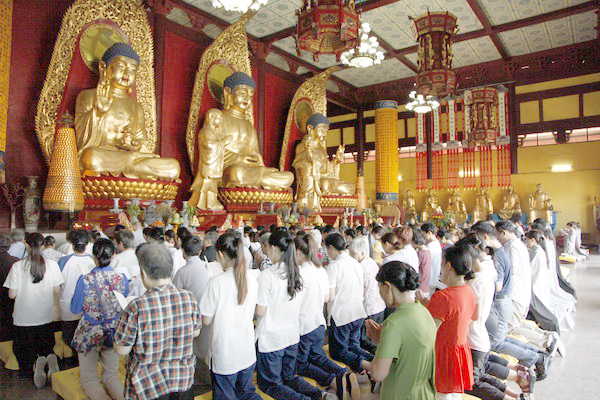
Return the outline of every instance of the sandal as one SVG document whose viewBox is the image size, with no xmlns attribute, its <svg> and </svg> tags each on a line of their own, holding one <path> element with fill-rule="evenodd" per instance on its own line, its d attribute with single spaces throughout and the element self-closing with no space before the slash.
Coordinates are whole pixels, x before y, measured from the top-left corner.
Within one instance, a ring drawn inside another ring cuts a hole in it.
<svg viewBox="0 0 600 400">
<path fill-rule="evenodd" d="M 350 395 L 350 399 L 353 400 L 360 400 L 361 397 L 360 388 L 358 381 L 357 375 L 353 372 L 350 373 L 346 375 L 347 385 L 347 390 L 349 387 Z"/>
<path fill-rule="evenodd" d="M 536 376 L 535 372 L 528 368 L 522 365 L 517 365 L 517 383 L 521 389 L 525 393 L 532 393 L 534 385 L 536 381 Z"/>
<path fill-rule="evenodd" d="M 339 400 L 346 400 L 347 398 L 347 378 L 348 372 L 336 376 L 335 380 L 336 384 L 335 383 L 336 394 Z"/>
</svg>

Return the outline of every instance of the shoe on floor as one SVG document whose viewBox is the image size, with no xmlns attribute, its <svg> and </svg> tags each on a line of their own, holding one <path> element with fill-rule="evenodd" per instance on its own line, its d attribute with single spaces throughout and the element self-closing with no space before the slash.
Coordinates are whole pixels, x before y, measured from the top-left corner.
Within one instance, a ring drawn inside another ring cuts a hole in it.
<svg viewBox="0 0 600 400">
<path fill-rule="evenodd" d="M 36 360 L 33 367 L 34 375 L 33 380 L 34 378 L 34 383 L 37 388 L 41 388 L 45 386 L 47 377 L 45 372 L 45 368 L 47 364 L 47 358 L 44 356 L 39 356 Z"/>
<path fill-rule="evenodd" d="M 361 396 L 360 388 L 357 376 L 355 373 L 351 373 L 347 375 L 348 384 L 347 382 L 348 387 L 347 390 L 349 389 L 350 395 L 351 400 L 360 400 Z"/>
<path fill-rule="evenodd" d="M 558 333 L 554 332 L 557 343 L 557 352 L 564 358 L 566 355 L 566 348 L 563 342 Z"/>
<path fill-rule="evenodd" d="M 61 371 L 60 370 L 60 368 L 59 368 L 57 356 L 55 354 L 51 354 L 47 356 L 48 370 L 47 376 L 49 381 L 53 373 Z"/>
<path fill-rule="evenodd" d="M 321 396 L 321 400 L 338 400 L 338 396 L 335 394 L 331 392 L 327 391 L 323 391 Z"/>
<path fill-rule="evenodd" d="M 554 339 L 551 343 L 547 350 L 549 356 L 552 358 L 555 356 L 557 351 L 560 338 L 558 336 L 554 336 L 553 334 Z"/>
<path fill-rule="evenodd" d="M 536 367 L 537 381 L 540 381 L 546 378 L 551 361 L 551 359 L 547 354 L 543 353 L 539 353 L 540 358 L 536 364 Z"/>
</svg>

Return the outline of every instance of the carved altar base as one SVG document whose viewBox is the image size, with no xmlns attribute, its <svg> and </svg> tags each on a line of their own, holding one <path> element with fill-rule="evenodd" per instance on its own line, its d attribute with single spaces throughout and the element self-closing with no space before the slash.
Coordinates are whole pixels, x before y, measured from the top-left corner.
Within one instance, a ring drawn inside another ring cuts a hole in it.
<svg viewBox="0 0 600 400">
<path fill-rule="evenodd" d="M 291 204 L 293 200 L 293 192 L 291 189 L 282 191 L 248 188 L 219 188 L 219 200 L 225 207 L 228 212 L 251 212 L 251 213 L 259 211 L 262 203 Z"/>
<path fill-rule="evenodd" d="M 358 196 L 331 195 L 323 195 L 320 201 L 321 207 L 323 211 L 323 214 L 334 213 L 342 213 L 348 208 L 356 208 L 358 204 Z"/>
<path fill-rule="evenodd" d="M 112 200 L 113 198 L 126 199 L 138 198 L 137 199 L 162 201 L 169 200 L 174 200 L 180 185 L 180 181 L 169 181 L 145 179 L 131 179 L 123 177 L 102 176 L 98 177 L 93 177 L 87 176 L 82 178 L 84 195 L 86 200 L 85 204 L 87 209 L 90 200 L 107 199 Z"/>
</svg>

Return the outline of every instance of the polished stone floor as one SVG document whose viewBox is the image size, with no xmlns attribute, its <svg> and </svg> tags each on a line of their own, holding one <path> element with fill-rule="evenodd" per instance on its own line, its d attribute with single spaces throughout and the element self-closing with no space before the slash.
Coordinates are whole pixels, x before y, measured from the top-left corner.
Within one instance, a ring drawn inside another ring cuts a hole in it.
<svg viewBox="0 0 600 400">
<path fill-rule="evenodd" d="M 561 334 L 567 349 L 567 355 L 563 358 L 557 356 L 553 362 L 547 379 L 536 384 L 535 395 L 535 400 L 571 400 L 596 399 L 600 398 L 600 368 L 598 360 L 600 356 L 600 255 L 592 255 L 587 262 L 577 264 L 571 268 L 570 279 L 576 288 L 578 295 L 578 300 L 575 330 Z M 0 367 L 0 400 L 44 400 L 57 398 L 50 388 L 36 389 L 32 382 L 19 379 L 16 374 Z M 376 399 L 378 395 L 370 395 L 365 384 L 363 388 L 363 399 Z"/>
</svg>

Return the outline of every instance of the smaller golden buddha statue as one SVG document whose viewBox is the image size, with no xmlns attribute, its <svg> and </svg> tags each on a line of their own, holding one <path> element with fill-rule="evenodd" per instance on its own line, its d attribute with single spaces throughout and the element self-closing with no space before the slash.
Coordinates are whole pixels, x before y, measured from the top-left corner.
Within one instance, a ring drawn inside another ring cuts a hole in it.
<svg viewBox="0 0 600 400">
<path fill-rule="evenodd" d="M 529 211 L 528 222 L 531 223 L 538 218 L 544 218 L 550 225 L 553 221 L 552 215 L 553 211 L 553 207 L 551 202 L 551 198 L 544 192 L 542 184 L 538 183 L 536 186 L 536 189 L 533 194 L 529 196 Z"/>
<path fill-rule="evenodd" d="M 356 187 L 355 183 L 351 182 L 342 181 L 339 176 L 340 174 L 340 165 L 344 162 L 345 146 L 340 144 L 337 149 L 335 155 L 328 161 L 326 170 L 321 179 L 321 187 L 324 195 L 340 195 L 351 196 L 355 195 Z M 320 144 L 326 149 L 324 136 Z"/>
<path fill-rule="evenodd" d="M 456 221 L 459 222 L 465 222 L 468 217 L 467 213 L 466 206 L 462 197 L 456 190 L 452 190 L 448 200 L 448 204 L 446 212 L 453 214 Z"/>
<path fill-rule="evenodd" d="M 232 140 L 231 136 L 224 137 L 221 129 L 222 119 L 222 114 L 221 110 L 215 109 L 210 109 L 206 114 L 206 121 L 198 135 L 198 140 L 199 154 L 197 175 L 190 189 L 193 193 L 188 201 L 188 205 L 192 206 L 196 206 L 201 210 L 224 210 L 223 206 L 218 200 L 218 184 L 223 175 L 224 155 L 225 146 L 229 144 Z"/>
<path fill-rule="evenodd" d="M 473 213 L 473 221 L 474 223 L 487 220 L 492 213 L 493 215 L 493 204 L 489 195 L 488 190 L 481 189 L 476 193 L 475 200 L 475 205 Z"/>
<path fill-rule="evenodd" d="M 416 201 L 410 190 L 407 190 L 402 200 L 402 207 L 405 217 L 406 220 L 413 218 L 417 215 L 416 205 Z"/>
<path fill-rule="evenodd" d="M 432 189 L 429 189 L 428 193 L 428 197 L 427 197 L 422 215 L 421 221 L 424 222 L 436 217 L 442 217 L 444 213 L 439 203 L 437 196 L 434 194 Z"/>
<path fill-rule="evenodd" d="M 514 186 L 508 186 L 506 195 L 503 198 L 503 204 L 501 208 L 498 213 L 499 217 L 503 219 L 510 219 L 514 213 L 521 213 L 521 208 L 520 199 L 519 195 L 514 192 Z"/>
<path fill-rule="evenodd" d="M 115 176 L 123 175 L 129 178 L 156 178 L 173 181 L 179 177 L 181 167 L 176 159 L 162 158 L 148 150 L 149 146 L 144 127 L 144 115 L 142 107 L 131 95 L 140 59 L 131 46 L 125 43 L 115 43 L 104 54 L 99 64 L 99 80 L 96 88 L 84 90 L 77 96 L 75 122 L 76 138 L 80 164 L 84 175 L 97 176 L 109 174 Z"/>
</svg>

